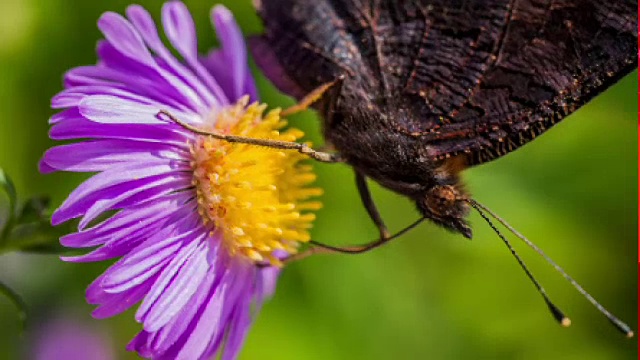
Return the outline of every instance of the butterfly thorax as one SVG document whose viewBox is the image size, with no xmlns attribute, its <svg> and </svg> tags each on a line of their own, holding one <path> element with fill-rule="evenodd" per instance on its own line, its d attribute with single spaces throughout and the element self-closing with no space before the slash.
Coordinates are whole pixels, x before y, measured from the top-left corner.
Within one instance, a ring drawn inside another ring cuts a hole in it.
<svg viewBox="0 0 640 360">
<path fill-rule="evenodd" d="M 398 128 L 396 124 L 406 122 L 409 112 L 403 110 L 401 104 L 395 103 L 393 99 L 378 101 L 371 96 L 349 92 L 349 82 L 342 89 L 342 99 L 354 96 L 366 99 L 357 106 L 353 106 L 354 102 L 337 101 L 330 111 L 325 112 L 324 132 L 326 138 L 355 170 L 372 179 L 387 188 L 414 200 L 420 212 L 426 217 L 438 224 L 469 237 L 471 232 L 464 219 L 468 211 L 465 201 L 467 197 L 460 180 L 459 174 L 466 166 L 466 157 L 459 156 L 437 161 L 430 154 L 429 146 L 422 139 L 410 135 Z M 348 108 L 343 104 L 352 104 Z"/>
</svg>

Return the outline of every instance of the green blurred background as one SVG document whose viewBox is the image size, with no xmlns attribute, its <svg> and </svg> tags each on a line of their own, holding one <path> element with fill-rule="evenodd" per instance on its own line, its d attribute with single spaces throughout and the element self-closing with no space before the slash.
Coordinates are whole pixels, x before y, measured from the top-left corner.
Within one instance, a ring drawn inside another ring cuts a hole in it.
<svg viewBox="0 0 640 360">
<path fill-rule="evenodd" d="M 319 256 L 288 266 L 280 280 L 276 295 L 263 309 L 249 335 L 241 358 L 246 359 L 568 359 L 636 359 L 638 342 L 619 335 L 599 313 L 544 262 L 523 246 L 517 246 L 554 300 L 574 321 L 568 330 L 555 324 L 541 299 L 505 247 L 476 214 L 471 215 L 475 237 L 472 242 L 426 223 L 391 245 L 361 256 Z M 530 145 L 503 158 L 466 172 L 464 178 L 475 198 L 490 207 L 543 248 L 603 304 L 637 330 L 637 112 L 637 76 L 635 72 Z M 101 36 L 95 24 L 100 14 L 108 9 L 122 13 L 129 1 L 1 0 L 0 9 L 0 164 L 13 178 L 22 198 L 49 193 L 56 206 L 85 176 L 69 174 L 39 175 L 36 164 L 43 151 L 53 144 L 47 137 L 50 98 L 62 88 L 61 75 L 70 67 L 95 63 L 94 45 Z M 137 358 L 123 347 L 139 329 L 131 312 L 101 322 L 89 320 L 90 307 L 84 303 L 84 289 L 108 264 L 66 264 L 55 256 L 11 254 L 0 256 L 0 278 L 23 295 L 31 313 L 29 328 L 23 338 L 18 336 L 18 322 L 14 309 L 6 299 L 0 297 L 0 359 L 19 359 L 30 346 L 31 333 L 46 319 L 61 311 L 106 330 L 117 353 L 123 360 Z M 353 244 L 375 238 L 377 232 L 360 204 L 350 168 L 340 165 L 317 165 L 321 184 L 327 192 L 313 233 L 314 239 L 331 244 Z M 410 202 L 374 185 L 373 194 L 390 229 L 399 229 L 418 216 Z M 217 44 L 207 18 L 213 1 L 186 1 L 196 19 L 202 52 Z M 261 26 L 248 0 L 222 1 L 234 11 L 245 33 L 258 33 Z M 315 144 L 321 143 L 316 115 L 310 112 L 293 117 L 292 123 L 306 130 Z M 279 93 L 259 74 L 258 82 L 264 100 L 272 106 L 287 106 L 293 102 Z M 158 20 L 161 1 L 141 1 Z"/>
</svg>

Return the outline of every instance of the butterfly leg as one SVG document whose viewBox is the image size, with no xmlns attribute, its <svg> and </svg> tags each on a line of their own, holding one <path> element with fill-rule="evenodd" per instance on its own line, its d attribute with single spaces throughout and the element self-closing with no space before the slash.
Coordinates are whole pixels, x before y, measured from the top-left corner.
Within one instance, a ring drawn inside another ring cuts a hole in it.
<svg viewBox="0 0 640 360">
<path fill-rule="evenodd" d="M 219 134 L 214 132 L 203 130 L 179 120 L 169 112 L 165 110 L 158 111 L 158 116 L 163 115 L 184 128 L 197 134 L 214 137 L 213 138 L 234 143 L 240 143 L 252 145 L 268 147 L 287 150 L 295 150 L 318 161 L 330 163 L 343 162 L 343 160 L 340 154 L 318 151 L 311 148 L 306 144 L 302 143 L 265 139 L 260 139 L 240 136 Z"/>
<path fill-rule="evenodd" d="M 390 234 L 380 214 L 377 209 L 369 190 L 365 176 L 361 173 L 355 170 L 355 176 L 357 188 L 359 192 L 361 200 L 367 211 L 370 217 L 377 227 L 379 231 L 380 235 L 380 239 L 384 239 L 390 237 Z"/>
<path fill-rule="evenodd" d="M 322 98 L 331 88 L 335 89 L 338 93 L 344 79 L 344 75 L 337 78 L 337 79 L 319 86 L 313 90 L 303 98 L 296 104 L 286 109 L 281 112 L 281 116 L 285 117 L 305 110 Z"/>
<path fill-rule="evenodd" d="M 345 254 L 359 254 L 367 252 L 376 248 L 395 238 L 396 237 L 388 237 L 386 238 L 381 238 L 366 244 L 351 246 L 340 247 L 328 245 L 312 241 L 308 244 L 312 245 L 301 252 L 289 256 L 282 260 L 283 265 L 306 258 L 313 255 L 324 254 L 336 254 L 340 253 Z"/>
<path fill-rule="evenodd" d="M 380 235 L 379 239 L 365 244 L 352 246 L 340 247 L 336 247 L 312 241 L 310 242 L 311 246 L 304 251 L 300 253 L 292 255 L 283 261 L 286 263 L 295 261 L 317 254 L 341 253 L 356 254 L 363 253 L 376 248 L 395 238 L 397 235 L 393 237 L 389 232 L 376 207 L 368 187 L 365 176 L 362 173 L 355 171 L 356 184 L 362 201 L 370 217 L 378 228 Z"/>
<path fill-rule="evenodd" d="M 309 256 L 319 254 L 333 254 L 337 253 L 348 254 L 359 254 L 364 253 L 379 247 L 401 236 L 417 226 L 426 219 L 422 217 L 403 229 L 392 235 L 386 237 L 382 237 L 374 241 L 364 244 L 344 247 L 340 247 L 323 244 L 315 241 L 310 241 L 309 243 L 310 247 L 300 253 L 294 254 L 282 260 L 283 264 L 289 263 L 295 261 L 300 260 Z"/>
</svg>

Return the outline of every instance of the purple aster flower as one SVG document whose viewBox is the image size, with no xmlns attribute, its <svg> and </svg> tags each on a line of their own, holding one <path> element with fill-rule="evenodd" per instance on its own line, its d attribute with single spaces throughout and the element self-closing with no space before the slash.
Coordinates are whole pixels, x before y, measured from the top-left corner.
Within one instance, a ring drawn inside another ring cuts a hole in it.
<svg viewBox="0 0 640 360">
<path fill-rule="evenodd" d="M 117 359 L 110 345 L 110 340 L 104 333 L 71 318 L 67 317 L 60 317 L 45 324 L 38 332 L 35 337 L 33 347 L 29 349 L 31 353 L 30 359 L 39 360 L 62 360 L 77 359 L 110 360 Z"/>
<path fill-rule="evenodd" d="M 224 360 L 236 357 L 251 322 L 252 312 L 273 292 L 280 262 L 278 254 L 295 253 L 298 244 L 309 240 L 308 230 L 321 203 L 309 199 L 320 194 L 320 189 L 306 187 L 316 178 L 309 165 L 298 164 L 305 157 L 295 152 L 225 142 L 193 133 L 158 112 L 163 109 L 187 124 L 205 130 L 248 137 L 295 141 L 304 134 L 296 129 L 281 130 L 286 124 L 275 110 L 265 113 L 265 105 L 258 105 L 254 82 L 249 72 L 242 34 L 229 11 L 219 5 L 212 10 L 212 20 L 223 46 L 203 57 L 198 56 L 195 29 L 190 13 L 181 2 L 167 2 L 162 9 L 163 31 L 181 58 L 177 58 L 163 45 L 151 16 L 140 6 L 129 6 L 125 17 L 107 12 L 97 22 L 106 39 L 98 43 L 98 65 L 74 68 L 65 75 L 65 89 L 52 99 L 52 108 L 63 110 L 51 118 L 51 139 L 79 141 L 47 150 L 40 164 L 43 173 L 57 170 L 97 173 L 76 188 L 51 217 L 54 225 L 79 217 L 78 232 L 62 237 L 61 244 L 75 248 L 93 248 L 85 255 L 63 259 L 78 262 L 120 259 L 87 288 L 87 301 L 99 305 L 93 314 L 97 319 L 113 316 L 140 302 L 135 317 L 143 329 L 127 347 L 147 358 L 200 359 L 220 354 Z"/>
</svg>

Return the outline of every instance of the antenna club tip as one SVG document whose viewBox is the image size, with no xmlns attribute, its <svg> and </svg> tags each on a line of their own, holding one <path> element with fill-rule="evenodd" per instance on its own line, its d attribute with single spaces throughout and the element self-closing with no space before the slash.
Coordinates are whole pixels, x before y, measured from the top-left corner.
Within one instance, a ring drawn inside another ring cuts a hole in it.
<svg viewBox="0 0 640 360">
<path fill-rule="evenodd" d="M 633 331 L 629 331 L 626 333 L 626 337 L 629 338 L 629 339 L 634 337 L 634 333 Z"/>
<path fill-rule="evenodd" d="M 565 327 L 569 327 L 572 323 L 569 317 L 563 317 L 560 322 L 561 326 L 567 328 Z"/>
</svg>

